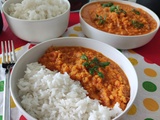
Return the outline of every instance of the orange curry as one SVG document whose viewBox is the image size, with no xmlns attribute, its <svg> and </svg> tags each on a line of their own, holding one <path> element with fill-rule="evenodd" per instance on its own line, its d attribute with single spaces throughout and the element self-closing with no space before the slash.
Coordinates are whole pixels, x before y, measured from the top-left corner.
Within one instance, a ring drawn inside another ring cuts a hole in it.
<svg viewBox="0 0 160 120">
<path fill-rule="evenodd" d="M 140 8 L 136 8 L 129 5 L 116 2 L 96 2 L 94 3 L 93 3 L 84 7 L 81 13 L 82 17 L 87 23 L 96 28 L 103 31 L 115 34 L 124 35 L 140 35 L 148 33 L 154 30 L 157 26 L 157 24 L 155 20 L 146 12 Z"/>
<path fill-rule="evenodd" d="M 38 62 L 45 66 L 49 69 L 52 70 L 57 70 L 61 72 L 62 73 L 67 72 L 73 80 L 77 80 L 81 82 L 81 84 L 84 88 L 84 89 L 88 91 L 88 96 L 93 99 L 98 99 L 102 105 L 112 108 L 116 102 L 120 102 L 120 107 L 124 110 L 130 98 L 130 88 L 127 77 L 126 76 L 120 67 L 114 62 L 99 52 L 95 51 L 94 50 L 82 47 L 74 47 L 76 46 L 68 47 L 53 47 L 53 46 L 48 48 L 44 55 L 40 58 Z M 94 68 L 95 71 L 91 71 L 94 70 L 90 68 Z"/>
</svg>

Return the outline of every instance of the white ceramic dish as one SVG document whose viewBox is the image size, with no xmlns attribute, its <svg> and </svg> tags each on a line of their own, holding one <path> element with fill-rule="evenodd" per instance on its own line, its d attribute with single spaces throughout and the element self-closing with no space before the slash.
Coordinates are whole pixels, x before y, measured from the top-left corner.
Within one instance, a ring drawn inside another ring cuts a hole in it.
<svg viewBox="0 0 160 120">
<path fill-rule="evenodd" d="M 23 40 L 25 40 L 31 42 L 41 42 L 58 37 L 62 35 L 66 30 L 68 26 L 70 11 L 70 3 L 67 1 L 69 0 L 64 0 L 64 3 L 62 4 L 67 4 L 68 8 L 65 12 L 60 15 L 59 15 L 55 17 L 43 20 L 24 20 L 12 17 L 8 14 L 8 9 L 10 4 L 13 3 L 19 3 L 23 0 L 9 0 L 5 2 L 2 7 L 2 12 L 3 12 L 6 19 L 12 31 L 15 35 Z"/>
<path fill-rule="evenodd" d="M 137 8 L 141 8 L 147 12 L 156 20 L 157 24 L 157 28 L 151 32 L 147 34 L 141 35 L 130 36 L 118 35 L 105 32 L 104 32 L 93 27 L 84 21 L 84 20 L 81 15 L 83 8 L 90 4 L 92 4 L 92 2 L 85 4 L 81 9 L 79 13 L 81 26 L 82 28 L 83 33 L 88 37 L 91 38 L 104 42 L 116 48 L 123 49 L 131 49 L 140 47 L 146 44 L 151 41 L 153 37 L 154 37 L 158 30 L 160 25 L 160 21 L 158 17 L 154 12 L 147 8 L 139 4 L 132 2 L 128 1 L 112 0 L 113 2 L 115 1 L 121 3 L 130 5 Z M 99 0 L 94 2 L 105 1 L 111 1 L 109 0 Z"/>
<path fill-rule="evenodd" d="M 75 37 L 65 37 L 63 38 L 58 38 L 41 43 L 37 44 L 36 46 L 32 48 L 24 54 L 24 55 L 20 57 L 14 66 L 12 71 L 10 79 L 11 83 L 11 94 L 16 105 L 22 114 L 29 120 L 35 120 L 34 118 L 27 113 L 26 112 L 22 107 L 20 103 L 20 99 L 18 95 L 17 81 L 24 76 L 24 72 L 26 68 L 26 64 L 38 61 L 38 60 L 46 50 L 49 47 L 53 45 L 56 46 L 80 46 L 93 49 L 100 52 L 114 61 L 120 66 L 128 78 L 131 90 L 130 93 L 130 100 L 126 108 L 123 112 L 123 113 L 117 116 L 114 120 L 121 118 L 121 116 L 127 112 L 133 103 L 136 97 L 138 88 L 138 80 L 136 72 L 134 68 L 128 59 L 119 51 L 111 46 L 99 41 L 87 38 Z"/>
</svg>

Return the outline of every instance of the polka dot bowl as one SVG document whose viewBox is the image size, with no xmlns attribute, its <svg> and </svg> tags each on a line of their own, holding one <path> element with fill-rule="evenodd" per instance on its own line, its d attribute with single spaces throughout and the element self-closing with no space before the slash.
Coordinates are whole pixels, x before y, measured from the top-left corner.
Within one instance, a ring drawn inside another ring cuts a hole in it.
<svg viewBox="0 0 160 120">
<path fill-rule="evenodd" d="M 137 95 L 138 87 L 138 80 L 136 72 L 132 64 L 131 63 L 121 52 L 109 45 L 99 41 L 93 39 L 81 37 L 63 37 L 61 38 L 57 38 L 44 42 L 38 44 L 29 50 L 24 54 L 20 57 L 14 66 L 12 71 L 10 80 L 11 82 L 11 94 L 14 101 L 17 107 L 24 116 L 29 120 L 35 120 L 35 118 L 34 118 L 25 111 L 21 105 L 21 101 L 18 94 L 19 89 L 18 91 L 17 83 L 20 78 L 23 78 L 25 69 L 26 69 L 26 65 L 32 62 L 34 62 L 36 61 L 43 55 L 47 48 L 51 46 L 51 45 L 58 46 L 80 46 L 92 49 L 102 53 L 104 55 L 111 59 L 119 65 L 126 75 L 128 79 L 130 87 L 130 99 L 124 111 L 118 115 L 112 120 L 116 120 L 120 118 L 129 110 L 133 103 Z"/>
<path fill-rule="evenodd" d="M 80 10 L 79 14 L 80 18 L 80 22 L 82 29 L 83 32 L 87 37 L 95 39 L 106 43 L 116 48 L 121 49 L 131 49 L 140 47 L 146 44 L 151 41 L 153 37 L 154 37 L 158 30 L 160 25 L 160 22 L 158 17 L 154 12 L 147 8 L 139 4 L 129 1 L 123 1 L 113 0 L 111 1 L 116 2 L 129 5 L 134 7 L 135 8 L 140 8 L 142 9 L 151 15 L 156 22 L 157 23 L 157 27 L 152 31 L 146 34 L 138 35 L 120 35 L 107 32 L 102 31 L 93 26 L 86 22 L 87 21 L 89 21 L 90 17 L 85 18 L 88 19 L 85 21 L 83 17 L 82 13 L 84 13 L 88 16 L 89 12 L 90 11 L 84 8 L 86 7 L 93 3 L 99 2 L 101 1 L 92 2 L 85 4 Z M 105 2 L 109 1 L 111 0 L 105 0 Z M 93 22 L 92 24 L 94 24 Z"/>
</svg>

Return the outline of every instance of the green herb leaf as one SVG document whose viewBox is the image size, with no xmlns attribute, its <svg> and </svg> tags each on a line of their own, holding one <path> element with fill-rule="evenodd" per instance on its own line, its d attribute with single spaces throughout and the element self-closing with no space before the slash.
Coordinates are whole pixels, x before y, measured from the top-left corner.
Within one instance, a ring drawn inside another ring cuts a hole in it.
<svg viewBox="0 0 160 120">
<path fill-rule="evenodd" d="M 107 2 L 109 3 L 104 3 L 100 5 L 103 7 L 110 7 L 114 4 L 111 2 Z"/>
<path fill-rule="evenodd" d="M 87 62 L 84 62 L 83 65 L 87 68 L 91 65 Z"/>
<path fill-rule="evenodd" d="M 95 65 L 93 68 L 93 70 L 97 72 L 99 67 L 100 66 Z"/>
<path fill-rule="evenodd" d="M 92 63 L 98 64 L 99 62 L 98 58 L 96 57 L 92 59 L 91 62 Z"/>
<path fill-rule="evenodd" d="M 105 68 L 107 66 L 111 63 L 109 62 L 103 62 L 99 64 L 101 65 L 100 66 Z"/>
<path fill-rule="evenodd" d="M 92 67 L 91 69 L 90 67 L 89 72 L 92 76 L 93 75 L 95 71 Z"/>
<path fill-rule="evenodd" d="M 88 60 L 88 58 L 84 53 L 81 57 L 81 59 L 86 60 Z"/>
<path fill-rule="evenodd" d="M 113 5 L 110 7 L 110 11 L 113 12 L 115 12 L 115 9 L 117 9 L 117 7 Z"/>
<path fill-rule="evenodd" d="M 139 22 L 135 20 L 132 20 L 131 22 L 133 26 L 139 29 L 144 27 L 144 24 Z"/>
<path fill-rule="evenodd" d="M 98 24 L 100 25 L 104 24 L 104 20 L 101 19 L 101 21 L 100 19 Z"/>
<path fill-rule="evenodd" d="M 120 8 L 120 13 L 128 14 L 127 13 L 125 10 L 121 9 Z"/>
<path fill-rule="evenodd" d="M 98 76 L 102 78 L 104 78 L 104 76 L 102 72 L 98 72 Z"/>
<path fill-rule="evenodd" d="M 120 9 L 118 5 L 116 6 L 115 7 L 114 5 L 110 7 L 110 11 L 112 12 L 116 12 L 118 14 L 122 13 L 127 14 L 125 10 L 121 9 Z"/>
<path fill-rule="evenodd" d="M 104 24 L 106 20 L 106 15 L 104 18 L 101 16 L 97 14 L 96 15 L 95 20 L 98 20 L 98 24 L 100 25 Z"/>
<path fill-rule="evenodd" d="M 138 10 L 134 9 L 132 10 L 135 14 L 140 15 L 140 12 Z"/>
<path fill-rule="evenodd" d="M 81 57 L 81 59 L 85 60 L 85 62 L 83 64 L 84 68 L 85 66 L 86 68 L 92 76 L 93 74 L 97 73 L 99 77 L 104 78 L 104 76 L 102 72 L 98 72 L 100 71 L 97 69 L 101 68 L 99 67 L 104 68 L 110 64 L 110 62 L 100 62 L 98 58 L 96 57 L 95 56 L 92 60 L 88 60 L 88 58 L 84 53 Z"/>
</svg>

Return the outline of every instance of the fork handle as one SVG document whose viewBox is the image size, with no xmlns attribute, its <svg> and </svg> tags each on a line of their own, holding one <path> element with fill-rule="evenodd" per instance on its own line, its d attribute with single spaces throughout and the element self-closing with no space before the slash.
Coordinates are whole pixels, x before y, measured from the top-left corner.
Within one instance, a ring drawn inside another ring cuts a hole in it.
<svg viewBox="0 0 160 120">
<path fill-rule="evenodd" d="M 4 82 L 4 89 L 5 87 L 4 92 L 4 103 L 3 116 L 3 120 L 10 120 L 10 81 L 9 83 L 10 75 L 10 68 L 7 68 L 5 74 L 6 78 Z"/>
</svg>

